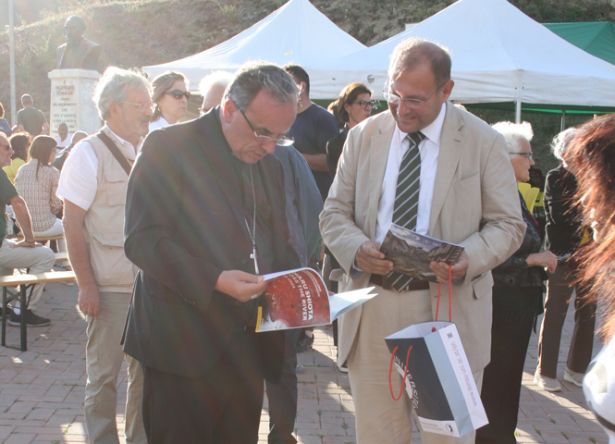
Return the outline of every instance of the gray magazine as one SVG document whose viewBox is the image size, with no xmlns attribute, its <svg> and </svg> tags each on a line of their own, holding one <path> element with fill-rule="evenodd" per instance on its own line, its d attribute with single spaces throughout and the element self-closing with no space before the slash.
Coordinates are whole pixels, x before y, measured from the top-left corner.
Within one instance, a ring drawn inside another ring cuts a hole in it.
<svg viewBox="0 0 615 444">
<path fill-rule="evenodd" d="M 392 223 L 380 249 L 388 259 L 394 262 L 394 270 L 419 279 L 436 282 L 436 278 L 430 267 L 430 261 L 445 262 L 452 265 L 458 261 L 464 249 L 462 246 L 450 243 L 417 233 Z"/>
</svg>

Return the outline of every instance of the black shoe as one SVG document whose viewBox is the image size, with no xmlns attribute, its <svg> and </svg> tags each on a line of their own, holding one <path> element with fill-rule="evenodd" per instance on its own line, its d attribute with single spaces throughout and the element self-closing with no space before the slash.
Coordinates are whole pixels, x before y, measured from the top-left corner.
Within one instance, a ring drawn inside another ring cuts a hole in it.
<svg viewBox="0 0 615 444">
<path fill-rule="evenodd" d="M 50 320 L 46 318 L 34 314 L 31 310 L 27 309 L 25 312 L 25 320 L 27 325 L 33 327 L 41 327 L 50 325 Z M 8 324 L 15 326 L 19 326 L 21 321 L 21 315 L 17 315 L 12 310 L 9 315 Z"/>
</svg>

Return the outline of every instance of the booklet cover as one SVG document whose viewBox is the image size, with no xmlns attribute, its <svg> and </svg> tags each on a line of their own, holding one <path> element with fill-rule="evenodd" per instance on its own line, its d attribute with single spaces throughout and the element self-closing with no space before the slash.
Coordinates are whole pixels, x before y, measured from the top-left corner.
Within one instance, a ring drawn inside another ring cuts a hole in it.
<svg viewBox="0 0 615 444">
<path fill-rule="evenodd" d="M 270 274 L 264 276 L 268 284 L 258 310 L 256 332 L 328 325 L 340 315 L 365 302 L 376 295 L 371 293 L 372 287 L 330 295 L 320 275 L 314 270 L 307 267 Z"/>
<path fill-rule="evenodd" d="M 428 280 L 433 282 L 437 280 L 435 274 L 431 271 L 430 262 L 435 261 L 445 262 L 452 265 L 458 261 L 464 249 L 462 246 L 446 242 L 418 233 L 395 224 L 391 224 L 390 228 L 381 246 L 381 251 L 385 254 L 386 258 L 394 262 L 394 270 L 422 280 Z"/>
</svg>

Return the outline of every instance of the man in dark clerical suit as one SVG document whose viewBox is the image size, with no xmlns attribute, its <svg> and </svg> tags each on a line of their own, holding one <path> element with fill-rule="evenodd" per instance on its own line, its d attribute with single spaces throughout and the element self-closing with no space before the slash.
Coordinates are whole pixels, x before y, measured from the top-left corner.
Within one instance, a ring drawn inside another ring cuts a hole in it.
<svg viewBox="0 0 615 444">
<path fill-rule="evenodd" d="M 298 261 L 289 244 L 284 212 L 284 188 L 281 166 L 272 154 L 277 144 L 292 143 L 285 135 L 296 117 L 297 89 L 291 77 L 275 65 L 253 64 L 241 69 L 227 89 L 222 104 L 196 120 L 155 131 L 148 136 L 131 174 L 128 190 L 125 227 L 127 257 L 140 268 L 127 324 L 124 351 L 140 361 L 144 368 L 144 422 L 150 443 L 201 443 L 248 444 L 257 442 L 263 391 L 263 379 L 275 380 L 281 368 L 283 353 L 283 337 L 279 332 L 254 334 L 257 305 L 266 285 L 260 275 L 297 266 Z"/>
</svg>

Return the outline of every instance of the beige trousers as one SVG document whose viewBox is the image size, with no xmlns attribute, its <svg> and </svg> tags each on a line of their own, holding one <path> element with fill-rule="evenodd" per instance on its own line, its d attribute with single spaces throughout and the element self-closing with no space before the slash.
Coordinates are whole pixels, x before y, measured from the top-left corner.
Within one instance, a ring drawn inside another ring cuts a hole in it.
<svg viewBox="0 0 615 444">
<path fill-rule="evenodd" d="M 124 354 L 120 342 L 128 310 L 131 295 L 127 293 L 101 293 L 99 316 L 95 318 L 87 317 L 86 369 L 87 373 L 84 408 L 86 429 L 89 444 L 119 444 L 116 420 L 117 390 L 117 382 L 123 360 L 126 359 L 128 364 L 128 382 L 125 421 L 126 443 L 147 444 L 142 417 L 143 372 L 138 361 Z"/>
<path fill-rule="evenodd" d="M 398 401 L 393 401 L 389 392 L 388 377 L 390 354 L 383 338 L 411 324 L 433 320 L 429 290 L 410 291 L 401 293 L 376 286 L 378 296 L 363 305 L 359 331 L 348 359 L 349 378 L 356 414 L 356 426 L 357 444 L 410 444 L 412 431 L 411 415 L 413 411 L 406 395 Z M 459 439 L 428 433 L 422 433 L 421 438 L 422 444 L 474 444 L 475 434 L 471 433 Z M 402 377 L 393 369 L 392 379 L 394 388 L 398 389 L 402 384 Z M 482 372 L 474 375 L 480 392 Z"/>
</svg>

